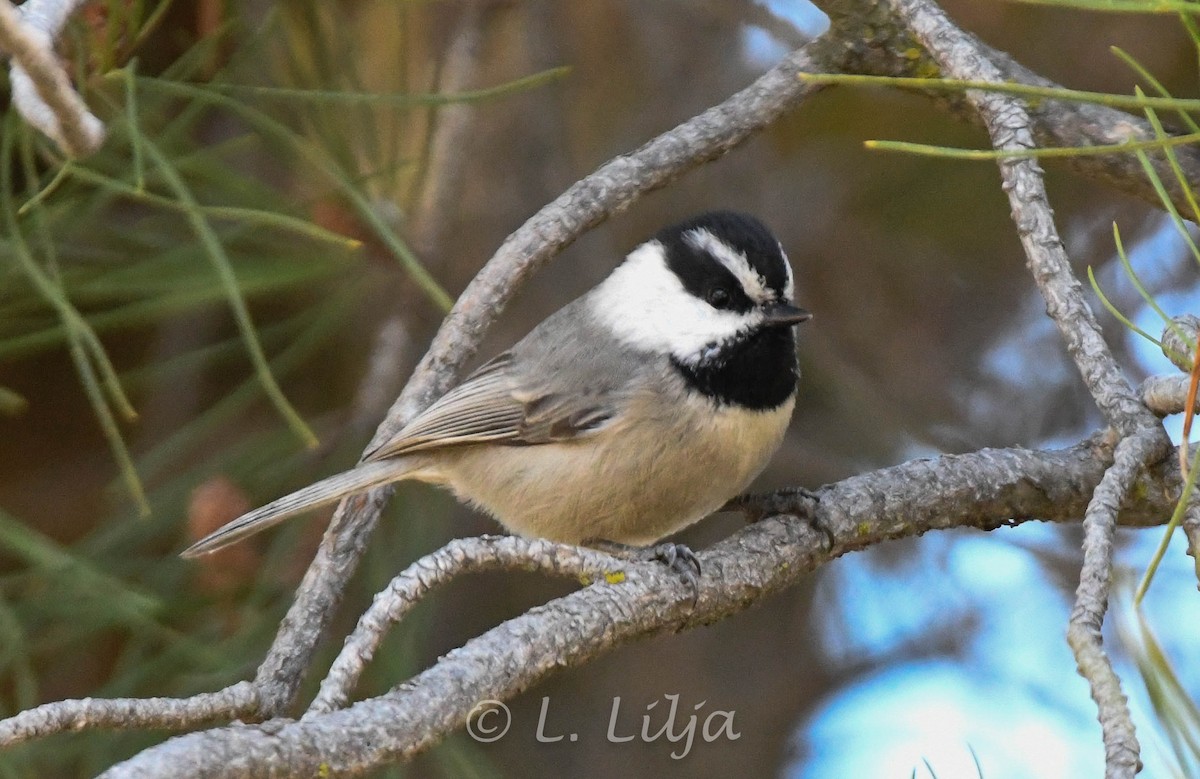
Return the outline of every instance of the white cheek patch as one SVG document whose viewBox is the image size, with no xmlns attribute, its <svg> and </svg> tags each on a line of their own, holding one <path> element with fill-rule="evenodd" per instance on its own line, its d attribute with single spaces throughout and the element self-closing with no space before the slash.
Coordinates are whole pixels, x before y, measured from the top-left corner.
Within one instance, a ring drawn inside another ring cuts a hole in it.
<svg viewBox="0 0 1200 779">
<path fill-rule="evenodd" d="M 739 283 L 749 298 L 757 304 L 774 299 L 774 295 L 761 275 L 753 269 L 745 256 L 722 241 L 706 229 L 699 228 L 689 231 L 685 236 L 685 240 L 695 248 L 710 255 L 729 271 Z"/>
<path fill-rule="evenodd" d="M 663 246 L 655 240 L 636 248 L 617 269 L 588 296 L 588 304 L 593 315 L 625 344 L 640 349 L 670 354 L 683 361 L 693 362 L 720 343 L 757 324 L 761 318 L 760 311 L 745 313 L 716 309 L 687 291 L 677 276 L 666 266 Z"/>
</svg>

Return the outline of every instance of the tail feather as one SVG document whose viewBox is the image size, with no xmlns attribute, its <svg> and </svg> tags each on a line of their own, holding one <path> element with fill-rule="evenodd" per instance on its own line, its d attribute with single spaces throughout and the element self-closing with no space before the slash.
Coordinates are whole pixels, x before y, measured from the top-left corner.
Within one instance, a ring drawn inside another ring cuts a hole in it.
<svg viewBox="0 0 1200 779">
<path fill-rule="evenodd" d="M 333 503 L 348 495 L 360 492 L 401 478 L 413 468 L 407 459 L 392 459 L 362 464 L 351 470 L 331 476 L 251 511 L 228 523 L 184 550 L 180 557 L 191 558 L 214 552 L 308 510 Z"/>
</svg>

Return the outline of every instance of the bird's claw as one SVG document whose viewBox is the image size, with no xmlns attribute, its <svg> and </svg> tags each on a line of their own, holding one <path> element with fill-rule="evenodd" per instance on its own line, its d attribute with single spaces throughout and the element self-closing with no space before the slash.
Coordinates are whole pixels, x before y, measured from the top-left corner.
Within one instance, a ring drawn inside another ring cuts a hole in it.
<svg viewBox="0 0 1200 779">
<path fill-rule="evenodd" d="M 702 572 L 700 561 L 696 554 L 686 545 L 677 543 L 665 542 L 652 547 L 648 550 L 650 559 L 660 562 L 667 566 L 670 570 L 684 578 L 689 584 L 694 592 L 698 592 L 698 582 Z"/>
<path fill-rule="evenodd" d="M 836 537 L 833 531 L 820 517 L 819 510 L 820 498 L 819 493 L 802 487 L 785 488 L 771 494 L 750 494 L 738 496 L 727 503 L 722 509 L 743 512 L 747 522 L 753 524 L 770 516 L 781 515 L 795 516 L 806 523 L 815 531 L 821 534 L 825 551 L 832 551 L 836 545 Z"/>
<path fill-rule="evenodd" d="M 678 575 L 688 584 L 693 596 L 693 606 L 699 600 L 699 581 L 702 571 L 698 556 L 687 545 L 670 542 L 666 542 L 646 547 L 633 546 L 603 539 L 590 539 L 584 544 L 624 559 L 663 564 L 672 572 Z"/>
</svg>

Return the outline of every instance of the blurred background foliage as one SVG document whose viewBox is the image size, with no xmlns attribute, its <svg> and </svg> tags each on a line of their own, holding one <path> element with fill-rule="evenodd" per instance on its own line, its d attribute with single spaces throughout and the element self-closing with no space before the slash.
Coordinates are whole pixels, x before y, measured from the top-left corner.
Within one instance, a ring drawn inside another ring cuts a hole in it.
<svg viewBox="0 0 1200 779">
<path fill-rule="evenodd" d="M 61 697 L 180 695 L 216 688 L 253 674 L 321 534 L 326 513 L 194 564 L 174 556 L 186 543 L 248 507 L 352 464 L 408 374 L 448 303 L 511 230 L 582 175 L 740 89 L 821 22 L 802 1 L 696 0 L 486 3 L 367 0 L 230 3 L 113 0 L 86 5 L 60 47 L 111 134 L 99 155 L 70 164 L 7 110 L 0 144 L 0 706 L 6 714 Z M 714 627 L 624 648 L 517 698 L 511 735 L 485 746 L 459 735 L 387 776 L 606 775 L 976 776 L 1055 776 L 1098 775 L 1102 757 L 1094 711 L 1062 637 L 1078 568 L 1079 529 L 1030 526 L 991 533 L 947 533 L 885 545 L 834 563 L 797 589 Z M 799 301 L 817 315 L 801 334 L 801 399 L 787 444 L 757 486 L 815 485 L 917 456 L 995 446 L 1066 445 L 1101 425 L 1027 274 L 994 166 L 870 152 L 861 143 L 873 137 L 984 148 L 987 139 L 916 96 L 886 90 L 829 89 L 743 148 L 692 173 L 586 236 L 528 285 L 484 346 L 490 354 L 605 275 L 623 253 L 665 223 L 711 207 L 756 212 L 778 232 L 796 268 Z M 1178 19 L 957 0 L 944 4 L 958 23 L 1052 79 L 1076 88 L 1130 94 L 1139 77 L 1107 47 L 1126 49 L 1176 96 L 1195 95 L 1197 52 Z M 1119 605 L 1114 636 L 1152 776 L 1191 776 L 1197 740 L 1189 726 L 1200 670 L 1187 664 L 1198 619 L 1191 565 L 1173 546 L 1140 621 Z M 1090 266 L 1114 305 L 1155 334 L 1159 327 L 1116 261 L 1110 223 L 1119 222 L 1131 263 L 1168 314 L 1196 312 L 1196 271 L 1171 221 L 1159 211 L 1047 165 L 1052 202 L 1078 270 Z M 567 584 L 507 573 L 460 580 L 422 605 L 389 640 L 358 693 L 383 691 L 484 629 L 570 588 Z M 497 529 L 438 491 L 415 485 L 401 490 L 344 605 L 339 635 L 394 572 L 450 538 Z M 0 775 L 89 776 L 166 734 L 70 733 L 0 754 Z M 666 740 L 612 744 L 604 738 L 615 698 L 621 698 L 620 733 L 635 732 L 665 694 L 679 694 L 680 715 L 734 710 L 738 741 L 697 742 L 682 760 Z M 1133 380 L 1166 365 L 1107 314 L 1104 326 Z M 1121 580 L 1135 581 L 1162 531 L 1121 532 Z M 737 529 L 740 518 L 720 515 L 681 538 L 700 547 Z M 549 696 L 548 734 L 578 732 L 578 741 L 536 742 L 542 696 Z"/>
</svg>

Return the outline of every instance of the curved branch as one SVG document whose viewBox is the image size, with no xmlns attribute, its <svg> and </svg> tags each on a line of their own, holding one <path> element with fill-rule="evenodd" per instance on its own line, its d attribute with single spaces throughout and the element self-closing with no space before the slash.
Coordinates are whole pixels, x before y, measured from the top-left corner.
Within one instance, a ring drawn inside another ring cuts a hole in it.
<svg viewBox="0 0 1200 779">
<path fill-rule="evenodd" d="M 1106 436 L 1097 436 L 1067 450 L 1043 452 L 1019 449 L 993 450 L 914 461 L 828 485 L 812 493 L 776 494 L 746 501 L 766 512 L 798 510 L 806 516 L 774 516 L 749 526 L 700 555 L 704 571 L 694 609 L 691 588 L 661 565 L 628 564 L 622 583 L 599 582 L 507 621 L 443 657 L 437 664 L 388 693 L 336 711 L 312 715 L 299 722 L 276 722 L 261 726 L 234 726 L 180 736 L 147 750 L 104 774 L 107 779 L 175 776 L 181 764 L 205 777 L 255 776 L 267 773 L 357 775 L 423 751 L 465 723 L 479 701 L 508 699 L 563 668 L 576 667 L 609 650 L 646 636 L 696 627 L 727 617 L 798 581 L 819 566 L 847 552 L 892 539 L 956 527 L 991 529 L 1034 519 L 1071 520 L 1081 516 L 1113 457 Z M 1139 525 L 1160 523 L 1180 488 L 1171 460 L 1143 475 L 1135 492 L 1139 502 L 1123 506 L 1122 522 Z"/>
<path fill-rule="evenodd" d="M 1142 469 L 1166 454 L 1165 435 L 1160 428 L 1145 428 L 1121 441 L 1117 448 L 1113 466 L 1108 469 L 1093 495 L 1084 518 L 1084 559 L 1074 605 L 1069 621 L 1067 637 L 1076 658 L 1080 674 L 1089 682 L 1092 696 L 1097 705 L 1106 753 L 1106 778 L 1111 779 L 1131 779 L 1141 769 L 1139 744 L 1120 680 L 1104 650 L 1101 631 L 1109 597 L 1117 513 Z"/>
<path fill-rule="evenodd" d="M 90 729 L 179 729 L 192 728 L 253 713 L 258 705 L 255 690 L 249 682 L 241 682 L 218 692 L 200 694 L 188 698 L 102 699 L 92 698 L 60 701 L 42 705 L 19 713 L 0 722 L 0 749 L 26 741 L 60 733 Z"/>
<path fill-rule="evenodd" d="M 393 579 L 387 588 L 376 595 L 370 608 L 364 613 L 327 674 L 305 718 L 345 706 L 358 680 L 391 627 L 397 624 L 427 595 L 435 589 L 466 573 L 511 569 L 535 570 L 557 576 L 572 576 L 583 579 L 608 578 L 628 565 L 627 561 L 587 548 L 512 536 L 483 536 L 452 541 L 441 549 L 418 560 Z"/>
</svg>

